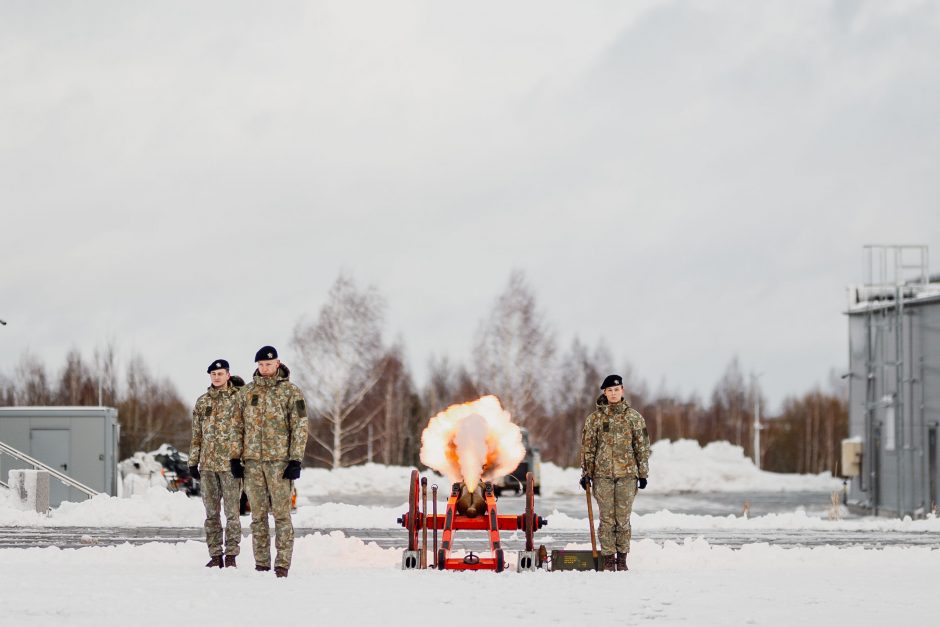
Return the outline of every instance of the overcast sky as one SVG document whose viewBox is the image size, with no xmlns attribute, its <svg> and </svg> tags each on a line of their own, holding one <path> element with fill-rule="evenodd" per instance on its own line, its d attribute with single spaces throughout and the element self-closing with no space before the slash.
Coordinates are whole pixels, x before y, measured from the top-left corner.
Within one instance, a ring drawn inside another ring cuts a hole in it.
<svg viewBox="0 0 940 627">
<path fill-rule="evenodd" d="M 190 402 L 208 385 L 205 367 L 215 357 L 228 357 L 235 372 L 248 376 L 256 348 L 272 342 L 290 365 L 289 335 L 300 316 L 315 315 L 340 270 L 377 287 L 388 300 L 387 338 L 401 338 L 420 384 L 431 352 L 467 362 L 476 327 L 516 267 L 525 271 L 562 349 L 577 335 L 590 345 L 605 337 L 621 368 L 628 361 L 654 389 L 663 378 L 674 391 L 707 395 L 733 355 L 760 379 L 772 407 L 847 366 L 846 285 L 862 281 L 862 245 L 875 242 L 928 244 L 940 260 L 940 4 L 933 2 L 439 2 L 172 2 L 122 2 L 0 4 L 0 314 L 0 372 L 10 375 L 27 348 L 56 370 L 70 346 L 85 352 L 112 338 L 124 359 L 138 351 L 158 374 L 170 376 Z"/>
</svg>

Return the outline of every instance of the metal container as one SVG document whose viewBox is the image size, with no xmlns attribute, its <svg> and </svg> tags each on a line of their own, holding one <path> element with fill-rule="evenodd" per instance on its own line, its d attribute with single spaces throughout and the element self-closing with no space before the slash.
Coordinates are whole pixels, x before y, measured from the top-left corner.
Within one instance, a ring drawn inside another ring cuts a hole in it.
<svg viewBox="0 0 940 627">
<path fill-rule="evenodd" d="M 551 550 L 551 571 L 603 571 L 603 559 L 599 552 L 596 561 L 590 550 Z"/>
</svg>

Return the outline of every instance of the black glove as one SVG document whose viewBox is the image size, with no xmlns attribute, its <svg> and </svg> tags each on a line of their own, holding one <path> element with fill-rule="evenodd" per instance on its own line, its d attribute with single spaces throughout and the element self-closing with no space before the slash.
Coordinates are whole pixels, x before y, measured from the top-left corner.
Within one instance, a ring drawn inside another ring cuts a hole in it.
<svg viewBox="0 0 940 627">
<path fill-rule="evenodd" d="M 244 478 L 244 468 L 240 459 L 230 459 L 230 466 L 233 477 L 241 479 Z"/>
<path fill-rule="evenodd" d="M 645 489 L 647 486 L 647 478 L 640 477 L 639 479 L 638 477 L 638 485 L 639 489 Z"/>
<path fill-rule="evenodd" d="M 583 475 L 579 482 L 583 490 L 587 490 L 588 486 L 592 485 L 592 478 L 588 475 Z"/>
<path fill-rule="evenodd" d="M 191 476 L 195 479 L 200 479 L 200 474 L 198 469 L 198 465 L 196 466 L 189 466 L 189 471 Z"/>
<path fill-rule="evenodd" d="M 296 460 L 290 460 L 288 463 L 282 476 L 284 479 L 295 480 L 299 479 L 300 475 L 301 467 L 301 462 Z"/>
</svg>

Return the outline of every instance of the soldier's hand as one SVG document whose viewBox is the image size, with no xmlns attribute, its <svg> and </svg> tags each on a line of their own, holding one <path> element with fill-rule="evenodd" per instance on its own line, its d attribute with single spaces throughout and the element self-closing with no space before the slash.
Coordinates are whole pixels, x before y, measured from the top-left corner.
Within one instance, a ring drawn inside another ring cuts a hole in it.
<svg viewBox="0 0 940 627">
<path fill-rule="evenodd" d="M 200 474 L 198 469 L 198 465 L 194 466 L 189 466 L 189 471 L 191 476 L 195 479 L 200 479 Z"/>
<path fill-rule="evenodd" d="M 238 478 L 244 478 L 244 468 L 240 459 L 230 459 L 230 466 L 233 477 Z"/>
<path fill-rule="evenodd" d="M 647 486 L 647 478 L 640 477 L 639 479 L 638 477 L 638 485 L 639 489 L 645 489 Z"/>
<path fill-rule="evenodd" d="M 287 465 L 282 476 L 285 479 L 294 480 L 299 479 L 300 475 L 301 467 L 301 462 L 297 460 L 290 460 Z"/>
<path fill-rule="evenodd" d="M 583 475 L 579 482 L 583 490 L 587 490 L 588 486 L 592 485 L 592 481 L 591 477 L 587 475 Z"/>
</svg>

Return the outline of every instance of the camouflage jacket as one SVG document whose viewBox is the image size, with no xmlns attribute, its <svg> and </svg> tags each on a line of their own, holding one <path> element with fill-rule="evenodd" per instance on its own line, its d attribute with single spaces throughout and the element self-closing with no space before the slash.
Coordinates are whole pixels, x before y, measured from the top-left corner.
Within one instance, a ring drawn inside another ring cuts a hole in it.
<svg viewBox="0 0 940 627">
<path fill-rule="evenodd" d="M 252 382 L 242 389 L 240 396 L 244 426 L 244 436 L 242 454 L 243 460 L 273 461 L 302 460 L 307 440 L 307 421 L 305 400 L 299 387 L 289 381 L 289 369 L 283 363 L 273 377 L 262 377 L 256 369 Z"/>
<path fill-rule="evenodd" d="M 192 437 L 189 458 L 189 465 L 199 465 L 202 470 L 220 472 L 230 470 L 230 460 L 241 456 L 243 429 L 239 391 L 230 381 L 225 387 L 219 388 L 210 387 L 196 402 L 192 417 Z"/>
<path fill-rule="evenodd" d="M 607 404 L 606 398 L 602 396 L 597 403 L 597 409 L 586 418 L 582 434 L 581 460 L 583 472 L 589 476 L 605 478 L 638 477 L 648 477 L 650 449 L 649 435 L 643 417 L 624 400 L 612 405 Z"/>
</svg>

